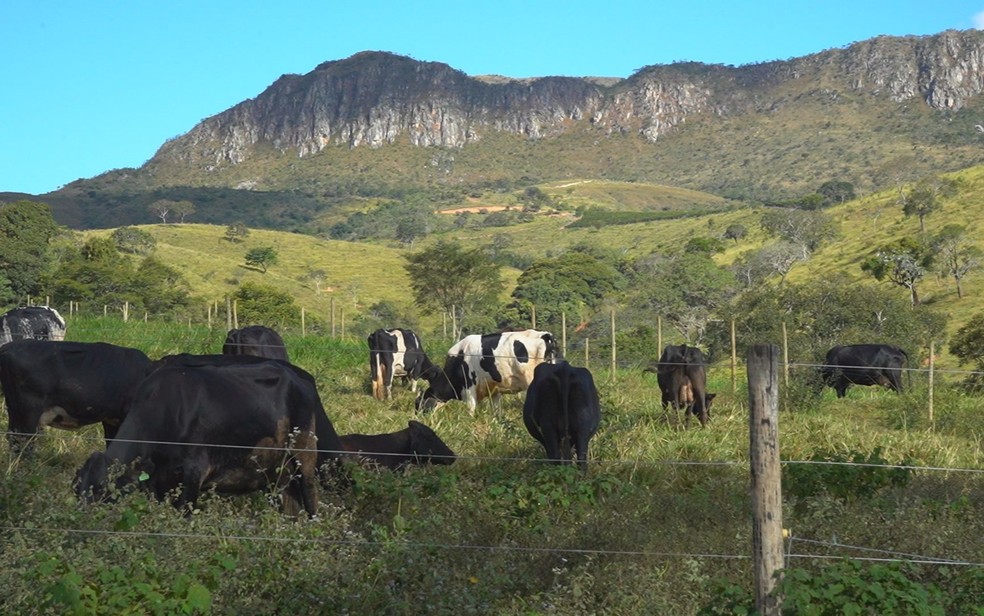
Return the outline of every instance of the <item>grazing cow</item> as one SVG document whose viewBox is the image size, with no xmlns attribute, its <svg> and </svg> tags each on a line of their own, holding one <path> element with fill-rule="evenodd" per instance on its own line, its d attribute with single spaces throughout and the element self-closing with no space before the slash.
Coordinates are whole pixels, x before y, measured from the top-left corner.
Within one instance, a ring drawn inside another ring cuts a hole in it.
<svg viewBox="0 0 984 616">
<path fill-rule="evenodd" d="M 601 414 L 599 396 L 590 371 L 585 368 L 572 366 L 565 361 L 554 364 L 543 363 L 537 366 L 524 403 L 523 417 L 525 426 L 531 435 L 544 446 L 547 458 L 562 463 L 573 461 L 572 449 L 575 453 L 577 462 L 583 473 L 587 470 L 588 442 L 599 426 Z"/>
<path fill-rule="evenodd" d="M 707 358 L 698 348 L 685 345 L 667 345 L 655 367 L 646 368 L 646 371 L 657 373 L 657 381 L 661 391 L 662 405 L 666 408 L 671 405 L 676 409 L 686 409 L 685 424 L 689 427 L 691 414 L 697 416 L 702 426 L 706 426 L 709 416 L 711 402 L 716 394 L 706 393 L 706 370 Z"/>
<path fill-rule="evenodd" d="M 221 368 L 268 363 L 272 361 L 289 369 L 298 379 L 306 384 L 304 388 L 313 390 L 315 399 L 310 402 L 318 407 L 315 412 L 317 421 L 316 432 L 318 443 L 318 468 L 323 471 L 323 465 L 330 463 L 332 473 L 336 471 L 342 450 L 342 445 L 332 423 L 325 412 L 318 394 L 316 381 L 313 376 L 302 368 L 281 360 L 273 360 L 252 355 L 199 355 L 183 353 L 163 357 L 152 364 L 150 372 L 163 367 L 173 367 L 177 366 L 195 368 L 208 366 Z"/>
<path fill-rule="evenodd" d="M 28 339 L 60 341 L 64 339 L 66 331 L 66 324 L 63 318 L 55 309 L 45 306 L 31 306 L 14 308 L 0 316 L 0 346 L 15 340 Z"/>
<path fill-rule="evenodd" d="M 434 464 L 451 465 L 455 459 L 455 454 L 437 435 L 431 428 L 419 422 L 410 420 L 406 429 L 391 433 L 374 435 L 352 434 L 340 436 L 343 450 L 357 454 L 358 458 L 375 463 L 391 470 L 400 470 L 411 464 Z"/>
<path fill-rule="evenodd" d="M 93 501 L 108 498 L 108 469 L 116 463 L 123 465 L 123 473 L 115 480 L 117 489 L 139 481 L 160 500 L 180 485 L 181 490 L 173 505 L 191 513 L 202 490 L 213 487 L 217 493 L 238 494 L 275 487 L 282 491 L 282 511 L 295 516 L 302 506 L 313 517 L 318 507 L 317 482 L 319 420 L 324 412 L 315 386 L 294 367 L 277 359 L 246 362 L 199 361 L 192 355 L 161 364 L 140 384 L 126 418 L 106 452 L 94 452 L 76 475 L 75 488 L 77 495 Z"/>
<path fill-rule="evenodd" d="M 26 340 L 15 341 L 0 347 L 0 381 L 9 415 L 8 440 L 12 449 L 18 450 L 45 426 L 64 429 L 74 429 L 94 423 L 102 423 L 107 442 L 114 437 L 126 414 L 127 404 L 140 381 L 144 378 L 151 363 L 148 357 L 139 350 L 102 343 Z"/>
<path fill-rule="evenodd" d="M 907 363 L 907 354 L 900 347 L 884 344 L 858 344 L 834 347 L 827 352 L 824 363 L 820 370 L 823 384 L 834 388 L 839 399 L 846 395 L 846 391 L 851 384 L 862 385 L 882 385 L 897 392 L 902 392 L 901 374 Z"/>
<path fill-rule="evenodd" d="M 392 385 L 394 377 L 400 377 L 405 381 L 409 380 L 412 392 L 417 393 L 417 379 L 424 378 L 429 371 L 436 371 L 437 367 L 428 358 L 417 335 L 410 329 L 398 328 L 394 329 L 378 329 L 369 335 L 367 340 L 369 351 L 373 396 L 378 400 L 388 399 L 392 397 Z"/>
<path fill-rule="evenodd" d="M 447 401 L 456 399 L 465 401 L 472 415 L 479 401 L 487 397 L 526 391 L 532 381 L 534 369 L 541 363 L 554 361 L 559 350 L 554 336 L 546 331 L 529 330 L 467 336 L 452 346 L 448 353 L 443 370 L 435 370 L 426 376 L 430 386 L 415 400 L 415 408 L 419 410 L 430 410 Z"/>
<path fill-rule="evenodd" d="M 229 330 L 221 354 L 228 355 L 249 355 L 285 361 L 289 360 L 284 342 L 279 334 L 271 328 L 259 325 L 253 325 L 242 328 Z"/>
</svg>

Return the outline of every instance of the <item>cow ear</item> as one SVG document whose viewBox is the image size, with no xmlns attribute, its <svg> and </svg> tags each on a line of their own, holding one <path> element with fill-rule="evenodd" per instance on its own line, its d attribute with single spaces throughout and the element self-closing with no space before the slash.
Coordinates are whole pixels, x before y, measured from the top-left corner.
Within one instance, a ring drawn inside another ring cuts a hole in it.
<svg viewBox="0 0 984 616">
<path fill-rule="evenodd" d="M 708 403 L 716 397 L 716 393 L 708 393 L 704 395 L 706 400 Z"/>
</svg>

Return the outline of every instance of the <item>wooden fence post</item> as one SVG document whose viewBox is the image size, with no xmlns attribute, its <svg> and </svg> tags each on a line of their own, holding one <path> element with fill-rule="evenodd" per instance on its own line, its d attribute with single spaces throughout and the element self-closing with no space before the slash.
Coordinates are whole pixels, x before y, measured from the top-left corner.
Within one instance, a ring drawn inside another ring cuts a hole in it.
<svg viewBox="0 0 984 616">
<path fill-rule="evenodd" d="M 336 334 L 335 309 L 334 295 L 330 299 L 330 317 L 331 335 L 334 339 Z"/>
<path fill-rule="evenodd" d="M 616 350 L 616 333 L 615 312 L 613 308 L 610 314 L 611 344 L 611 379 L 614 383 L 616 377 L 617 355 Z"/>
<path fill-rule="evenodd" d="M 305 308 L 301 306 L 301 323 L 302 337 L 306 336 L 306 329 L 305 312 Z"/>
<path fill-rule="evenodd" d="M 661 355 L 663 350 L 662 333 L 662 319 L 661 315 L 657 315 L 657 352 L 656 350 L 657 357 Z"/>
<path fill-rule="evenodd" d="M 584 367 L 587 368 L 589 367 L 589 345 L 590 339 L 586 337 L 585 339 L 584 352 Z"/>
<path fill-rule="evenodd" d="M 238 299 L 234 299 L 232 303 L 232 311 L 233 325 L 235 329 L 239 329 L 238 312 Z"/>
<path fill-rule="evenodd" d="M 536 306 L 535 304 L 531 304 L 531 323 L 532 329 L 536 329 L 537 325 L 536 312 Z"/>
<path fill-rule="evenodd" d="M 561 352 L 562 356 L 566 358 L 567 352 L 567 333 L 566 312 L 562 312 L 562 325 L 561 348 Z"/>
<path fill-rule="evenodd" d="M 779 583 L 776 572 L 784 568 L 782 525 L 781 476 L 778 432 L 778 349 L 773 345 L 755 345 L 749 349 L 747 360 L 749 399 L 749 415 L 752 528 L 755 594 L 757 612 L 766 616 L 780 615 L 781 597 L 769 596 Z"/>
<path fill-rule="evenodd" d="M 227 294 L 226 298 L 226 307 L 227 327 L 226 325 L 227 330 L 232 330 L 232 316 L 231 299 Z"/>
<path fill-rule="evenodd" d="M 928 418 L 932 428 L 934 421 L 934 368 L 935 358 L 934 360 L 935 345 L 934 341 L 930 341 L 929 352 L 928 393 Z"/>
</svg>

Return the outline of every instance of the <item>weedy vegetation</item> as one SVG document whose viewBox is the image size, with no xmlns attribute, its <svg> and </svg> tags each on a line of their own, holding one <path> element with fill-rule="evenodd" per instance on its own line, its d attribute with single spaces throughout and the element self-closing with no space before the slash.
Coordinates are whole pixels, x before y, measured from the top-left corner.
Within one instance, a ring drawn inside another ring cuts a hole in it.
<svg viewBox="0 0 984 616">
<path fill-rule="evenodd" d="M 620 367 L 615 374 L 591 365 L 602 396 L 602 426 L 591 444 L 589 473 L 543 463 L 541 449 L 522 425 L 522 396 L 506 396 L 498 408 L 483 402 L 473 418 L 456 402 L 419 417 L 461 456 L 452 467 L 414 467 L 401 474 L 354 467 L 352 487 L 322 494 L 318 517 L 297 522 L 281 515 L 272 503 L 277 495 L 205 496 L 191 519 L 140 492 L 123 495 L 113 504 L 82 505 L 71 492 L 71 479 L 90 452 L 103 446 L 97 425 L 75 432 L 45 431 L 31 459 L 16 457 L 0 443 L 0 612 L 56 614 L 280 614 L 284 613 L 477 614 L 748 614 L 753 610 L 747 400 L 742 369 L 733 392 L 729 365 L 716 363 L 709 371 L 709 390 L 718 393 L 708 428 L 683 429 L 683 417 L 662 410 L 655 378 L 638 367 Z M 829 389 L 810 403 L 783 406 L 779 419 L 788 568 L 780 585 L 788 614 L 881 613 L 980 614 L 984 589 L 984 425 L 979 400 L 941 379 L 936 383 L 934 422 L 928 421 L 924 380 L 917 379 L 901 396 L 879 388 L 854 387 L 839 401 Z M 315 375 L 326 410 L 339 432 L 379 433 L 402 429 L 414 415 L 412 393 L 397 385 L 393 399 L 382 403 L 370 397 L 366 343 L 284 331 L 292 361 Z M 176 352 L 219 352 L 224 328 L 76 316 L 68 329 L 71 340 L 104 341 L 140 348 L 153 357 Z M 430 355 L 440 357 L 440 342 L 426 344 Z"/>
</svg>

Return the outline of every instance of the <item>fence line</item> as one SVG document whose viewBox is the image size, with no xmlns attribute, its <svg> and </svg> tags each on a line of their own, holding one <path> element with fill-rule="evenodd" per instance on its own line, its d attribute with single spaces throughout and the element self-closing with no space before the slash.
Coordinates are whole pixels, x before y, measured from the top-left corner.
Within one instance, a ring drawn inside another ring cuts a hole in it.
<svg viewBox="0 0 984 616">
<path fill-rule="evenodd" d="M 342 450 L 223 444 L 217 443 L 188 443 L 169 441 L 126 439 L 112 439 L 112 441 L 170 446 L 193 447 L 206 447 L 220 449 L 242 449 L 252 451 L 289 451 L 293 452 L 318 451 L 339 454 L 345 456 L 356 456 L 363 454 L 404 457 L 408 454 L 362 450 L 358 452 Z M 908 470 L 979 474 L 984 474 L 984 469 L 952 467 L 942 467 L 896 464 L 887 464 L 845 461 L 807 460 L 781 460 L 780 464 L 785 466 L 798 465 L 822 465 L 864 467 Z M 749 460 L 719 460 L 715 461 L 611 459 L 590 458 L 587 464 L 600 466 L 623 465 L 661 467 L 679 466 L 706 467 L 745 466 L 749 464 Z M 551 464 L 557 461 L 548 458 L 508 456 L 479 456 L 457 455 L 452 458 L 459 461 L 476 462 L 525 462 L 533 464 Z M 39 439 L 44 438 L 81 440 L 102 444 L 106 441 L 102 437 L 83 435 L 70 435 L 62 431 L 57 434 L 53 428 L 46 431 L 27 435 L 8 431 L 1 433 L 7 437 L 13 435 Z M 445 458 L 450 456 L 431 455 L 430 458 Z"/>
<path fill-rule="evenodd" d="M 116 536 L 120 537 L 209 541 L 245 541 L 290 544 L 310 544 L 352 547 L 367 547 L 380 548 L 386 546 L 386 542 L 367 540 L 286 537 L 279 536 L 165 532 L 10 526 L 2 526 L 5 531 L 32 533 L 54 533 L 99 536 Z M 507 552 L 522 554 L 553 554 L 577 556 L 609 556 L 663 558 L 668 559 L 687 558 L 733 560 L 751 560 L 749 555 L 694 552 L 664 552 L 640 550 L 614 550 L 544 546 L 534 547 L 445 543 L 401 542 L 402 546 L 425 549 Z M 822 560 L 841 560 L 848 557 L 825 554 L 800 554 L 791 552 L 792 544 L 796 542 L 885 554 L 897 558 L 850 556 L 852 560 L 872 562 L 906 563 L 971 567 L 984 567 L 984 563 L 949 559 L 834 543 L 829 543 L 795 537 L 789 537 L 787 557 L 794 558 Z"/>
</svg>

